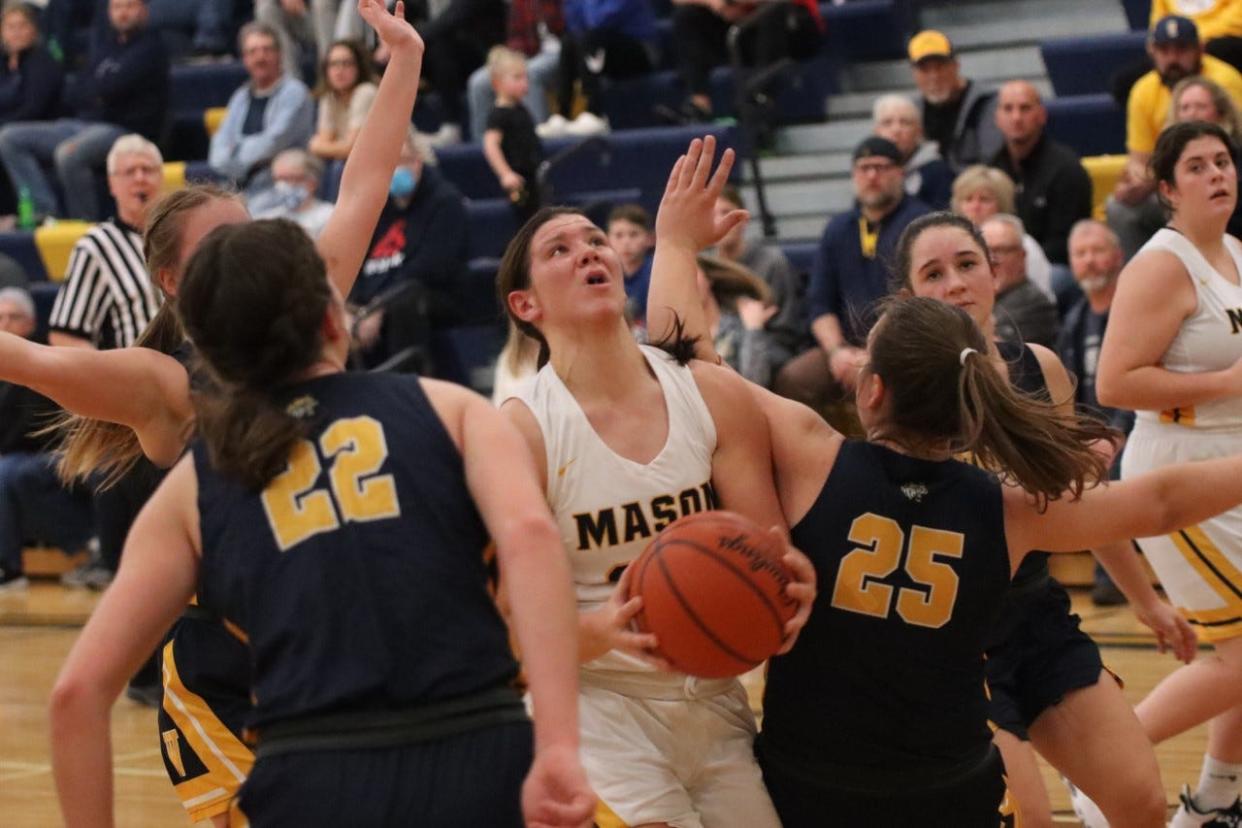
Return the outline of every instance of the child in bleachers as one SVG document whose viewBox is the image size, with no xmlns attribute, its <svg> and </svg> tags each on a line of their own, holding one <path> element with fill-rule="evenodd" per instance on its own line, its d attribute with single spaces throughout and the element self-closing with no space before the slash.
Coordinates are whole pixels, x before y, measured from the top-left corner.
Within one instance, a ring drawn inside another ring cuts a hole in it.
<svg viewBox="0 0 1242 828">
<path fill-rule="evenodd" d="M 525 55 L 505 46 L 496 46 L 489 53 L 487 63 L 495 96 L 495 104 L 489 116 L 483 138 L 483 152 L 501 186 L 508 195 L 521 222 L 530 217 L 541 205 L 536 171 L 543 157 L 542 146 L 531 115 L 522 102 L 529 88 Z"/>
<path fill-rule="evenodd" d="M 654 246 L 651 217 L 645 209 L 636 204 L 622 204 L 613 209 L 608 218 L 606 229 L 609 243 L 620 255 L 624 277 L 628 313 L 635 324 L 644 325 L 652 262 L 651 252 Z"/>
</svg>

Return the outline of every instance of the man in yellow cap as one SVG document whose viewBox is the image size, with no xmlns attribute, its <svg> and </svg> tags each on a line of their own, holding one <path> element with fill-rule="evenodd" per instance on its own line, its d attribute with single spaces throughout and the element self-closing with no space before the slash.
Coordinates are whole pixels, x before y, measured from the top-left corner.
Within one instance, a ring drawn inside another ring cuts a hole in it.
<svg viewBox="0 0 1242 828">
<path fill-rule="evenodd" d="M 920 91 L 925 136 L 938 143 L 943 157 L 956 172 L 973 163 L 986 163 L 1004 146 L 1004 140 L 995 123 L 996 96 L 994 91 L 981 89 L 971 81 L 962 77 L 958 60 L 948 37 L 937 30 L 925 30 L 915 35 L 908 44 L 908 52 L 916 85 Z"/>
</svg>

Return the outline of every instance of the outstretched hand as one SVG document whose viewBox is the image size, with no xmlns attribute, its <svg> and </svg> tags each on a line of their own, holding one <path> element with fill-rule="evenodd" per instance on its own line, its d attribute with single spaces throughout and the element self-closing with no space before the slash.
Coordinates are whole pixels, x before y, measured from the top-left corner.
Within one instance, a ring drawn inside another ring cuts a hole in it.
<svg viewBox="0 0 1242 828">
<path fill-rule="evenodd" d="M 358 12 L 365 22 L 374 29 L 381 43 L 392 56 L 404 50 L 415 50 L 418 54 L 422 53 L 424 45 L 420 36 L 406 19 L 403 0 L 398 0 L 392 12 L 388 11 L 383 0 L 358 0 Z"/>
<path fill-rule="evenodd" d="M 713 175 L 712 170 L 716 147 L 716 138 L 709 135 L 702 139 L 696 138 L 690 144 L 686 154 L 680 157 L 671 171 L 656 219 L 656 235 L 659 243 L 674 244 L 695 254 L 714 245 L 736 226 L 748 218 L 748 211 L 736 208 L 718 219 L 714 207 L 727 181 L 735 159 L 735 151 L 726 148 Z"/>
</svg>

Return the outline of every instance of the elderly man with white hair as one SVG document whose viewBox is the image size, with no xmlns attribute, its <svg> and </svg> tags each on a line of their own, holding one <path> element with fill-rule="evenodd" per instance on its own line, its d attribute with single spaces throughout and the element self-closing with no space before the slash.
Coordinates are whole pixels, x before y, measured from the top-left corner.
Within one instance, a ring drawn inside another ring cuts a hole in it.
<svg viewBox="0 0 1242 828">
<path fill-rule="evenodd" d="M 138 134 L 119 137 L 107 156 L 108 184 L 117 205 L 116 216 L 95 226 L 78 241 L 71 253 L 66 279 L 57 296 L 50 320 L 50 344 L 92 347 L 103 349 L 131 346 L 160 307 L 160 298 L 148 275 L 143 256 L 142 232 L 148 211 L 158 197 L 163 185 L 163 160 L 158 147 Z"/>
<path fill-rule="evenodd" d="M 873 133 L 894 143 L 903 155 L 904 184 L 906 192 L 934 209 L 949 209 L 954 173 L 943 157 L 936 142 L 925 140 L 921 112 L 912 100 L 900 94 L 884 94 L 876 100 L 873 107 Z"/>
<path fill-rule="evenodd" d="M 23 571 L 22 550 L 25 543 L 38 540 L 75 551 L 86 543 L 91 531 L 90 500 L 84 493 L 66 491 L 59 482 L 54 469 L 55 458 L 50 452 L 52 437 L 36 434 L 48 418 L 59 411 L 53 402 L 23 386 L 0 382 L 0 593 L 23 589 L 28 583 Z M 0 288 L 0 336 L 32 337 L 36 327 L 35 306 L 29 294 L 21 288 Z"/>
</svg>

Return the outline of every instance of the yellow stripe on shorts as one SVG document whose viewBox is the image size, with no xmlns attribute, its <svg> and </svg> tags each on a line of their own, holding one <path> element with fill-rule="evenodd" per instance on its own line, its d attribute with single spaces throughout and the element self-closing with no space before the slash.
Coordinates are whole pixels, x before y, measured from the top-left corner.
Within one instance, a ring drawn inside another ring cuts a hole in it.
<svg viewBox="0 0 1242 828">
<path fill-rule="evenodd" d="M 1232 638 L 1242 631 L 1242 574 L 1220 550 L 1201 527 L 1196 525 L 1172 534 L 1170 538 L 1186 560 L 1200 577 L 1224 603 L 1224 607 L 1209 609 L 1179 607 L 1179 611 L 1194 625 L 1199 628 L 1202 638 L 1211 641 Z"/>
<path fill-rule="evenodd" d="M 252 751 L 221 723 L 205 700 L 185 687 L 178 673 L 174 653 L 174 641 L 168 641 L 163 652 L 164 709 L 207 770 L 206 774 L 176 784 L 175 788 L 192 821 L 196 822 L 225 812 L 253 766 L 254 759 Z"/>
<path fill-rule="evenodd" d="M 594 821 L 596 828 L 628 828 L 627 824 L 613 812 L 611 808 L 601 799 L 597 803 Z"/>
</svg>

